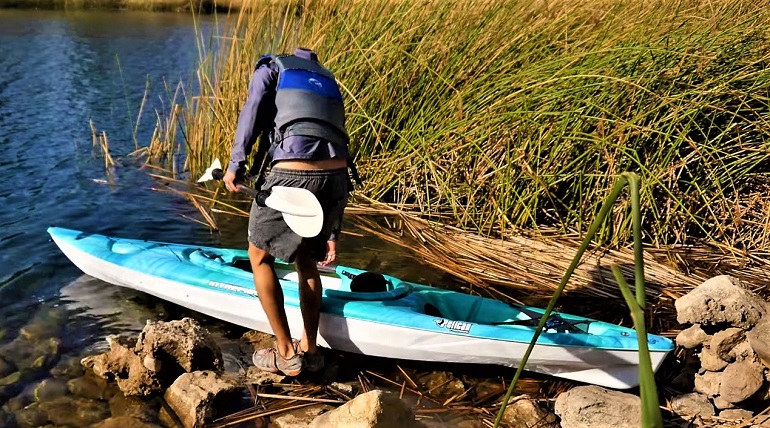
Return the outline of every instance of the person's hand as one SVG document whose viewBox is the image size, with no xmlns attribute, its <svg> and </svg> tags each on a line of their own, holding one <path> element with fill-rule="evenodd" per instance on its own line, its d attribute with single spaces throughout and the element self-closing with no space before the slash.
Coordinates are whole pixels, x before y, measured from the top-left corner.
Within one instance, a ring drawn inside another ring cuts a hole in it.
<svg viewBox="0 0 770 428">
<path fill-rule="evenodd" d="M 223 175 L 222 181 L 224 182 L 227 189 L 232 192 L 239 192 L 239 190 L 236 184 L 235 185 L 236 174 L 233 172 L 228 170 L 224 176 Z"/>
<path fill-rule="evenodd" d="M 336 260 L 336 241 L 327 241 L 327 248 L 326 257 L 323 261 L 319 262 L 319 266 L 326 266 L 332 263 Z"/>
</svg>

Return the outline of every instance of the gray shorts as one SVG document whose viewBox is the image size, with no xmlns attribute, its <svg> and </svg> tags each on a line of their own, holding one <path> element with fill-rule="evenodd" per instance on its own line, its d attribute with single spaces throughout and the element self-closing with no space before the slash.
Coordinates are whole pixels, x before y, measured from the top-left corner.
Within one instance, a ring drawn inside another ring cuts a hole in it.
<svg viewBox="0 0 770 428">
<path fill-rule="evenodd" d="M 323 209 L 324 220 L 321 232 L 315 238 L 302 238 L 290 229 L 283 219 L 280 212 L 268 207 L 260 207 L 253 201 L 250 213 L 248 229 L 248 239 L 253 245 L 286 262 L 293 262 L 301 245 L 305 246 L 316 261 L 321 261 L 326 258 L 327 241 L 331 239 L 333 234 L 338 233 L 342 226 L 342 219 L 349 195 L 349 176 L 346 168 L 331 170 L 295 170 L 272 168 L 261 190 L 269 190 L 274 186 L 283 186 L 309 189 L 318 199 Z"/>
</svg>

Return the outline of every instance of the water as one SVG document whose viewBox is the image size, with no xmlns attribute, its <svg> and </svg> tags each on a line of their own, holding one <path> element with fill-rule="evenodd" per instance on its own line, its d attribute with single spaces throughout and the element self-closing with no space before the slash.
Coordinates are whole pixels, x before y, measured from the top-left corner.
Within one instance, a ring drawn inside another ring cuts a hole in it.
<svg viewBox="0 0 770 428">
<path fill-rule="evenodd" d="M 174 320 L 184 316 L 194 316 L 221 341 L 228 370 L 237 367 L 238 339 L 244 330 L 83 275 L 50 240 L 45 228 L 54 225 L 110 235 L 205 245 L 245 247 L 245 219 L 226 219 L 222 233 L 216 234 L 182 216 L 197 217 L 197 212 L 184 198 L 149 189 L 158 185 L 128 154 L 135 149 L 133 131 L 146 83 L 150 81 L 150 97 L 139 122 L 137 140 L 141 145 L 150 140 L 156 111 L 163 113 L 169 105 L 164 86 L 190 81 L 198 53 L 195 46 L 196 29 L 191 17 L 183 14 L 98 12 L 0 11 L 0 190 L 0 359 L 19 361 L 44 356 L 44 366 L 9 386 L 0 384 L 0 427 L 10 413 L 35 405 L 31 389 L 39 387 L 42 380 L 64 371 L 83 356 L 106 350 L 105 335 L 140 331 L 146 320 Z M 370 238 L 347 236 L 341 240 L 341 262 L 365 268 L 372 263 L 406 279 L 429 283 L 441 274 L 412 264 L 399 250 Z M 101 152 L 93 149 L 89 121 L 109 136 L 111 154 L 119 161 L 108 183 Z M 214 19 L 203 17 L 199 22 L 201 38 L 208 39 L 216 29 Z M 43 352 L 29 351 L 32 343 L 45 343 Z M 58 425 L 77 426 L 79 422 L 58 420 Z"/>
</svg>

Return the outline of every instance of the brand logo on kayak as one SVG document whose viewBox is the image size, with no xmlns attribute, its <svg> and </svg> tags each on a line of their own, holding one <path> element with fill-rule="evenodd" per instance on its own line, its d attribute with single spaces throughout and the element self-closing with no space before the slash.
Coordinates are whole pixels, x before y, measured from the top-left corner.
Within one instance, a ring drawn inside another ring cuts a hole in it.
<svg viewBox="0 0 770 428">
<path fill-rule="evenodd" d="M 466 322 L 449 320 L 445 319 L 436 319 L 435 322 L 439 327 L 449 329 L 449 330 L 464 333 L 469 333 L 471 328 L 472 324 Z"/>
</svg>

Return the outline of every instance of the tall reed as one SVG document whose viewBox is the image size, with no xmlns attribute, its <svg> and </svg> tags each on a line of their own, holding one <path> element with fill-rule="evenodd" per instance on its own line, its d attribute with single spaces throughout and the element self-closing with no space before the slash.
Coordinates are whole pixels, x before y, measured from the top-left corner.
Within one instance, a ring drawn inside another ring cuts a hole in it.
<svg viewBox="0 0 770 428">
<path fill-rule="evenodd" d="M 346 98 L 353 148 L 366 181 L 364 195 L 483 235 L 502 236 L 521 228 L 555 226 L 567 231 L 583 232 L 619 171 L 634 171 L 641 176 L 645 240 L 657 244 L 685 243 L 699 237 L 745 248 L 766 248 L 770 231 L 764 211 L 770 207 L 768 153 L 770 85 L 770 1 L 736 0 L 629 1 L 409 0 L 378 2 L 348 0 L 267 1 L 225 19 L 228 25 L 214 48 L 199 44 L 198 93 L 180 92 L 180 110 L 174 121 L 159 122 L 152 154 L 173 153 L 179 137 L 169 130 L 182 129 L 186 168 L 197 174 L 215 157 L 227 158 L 238 115 L 256 59 L 263 53 L 284 53 L 299 45 L 315 49 L 324 63 L 336 73 Z M 616 207 L 597 233 L 597 241 L 605 243 L 627 242 L 631 208 L 627 200 Z"/>
</svg>

